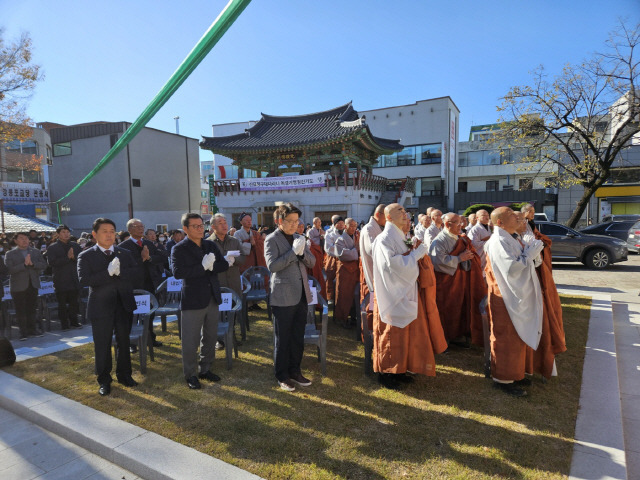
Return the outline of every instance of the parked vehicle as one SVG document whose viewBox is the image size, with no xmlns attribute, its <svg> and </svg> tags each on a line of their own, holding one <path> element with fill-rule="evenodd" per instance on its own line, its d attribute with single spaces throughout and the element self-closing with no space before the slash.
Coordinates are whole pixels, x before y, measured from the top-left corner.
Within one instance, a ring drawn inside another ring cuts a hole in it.
<svg viewBox="0 0 640 480">
<path fill-rule="evenodd" d="M 602 222 L 615 221 L 632 220 L 636 221 L 640 220 L 640 214 L 621 214 L 619 215 L 609 215 L 602 218 Z"/>
<path fill-rule="evenodd" d="M 535 222 L 542 221 L 547 221 L 549 220 L 546 214 L 547 213 L 534 213 L 534 220 Z"/>
<path fill-rule="evenodd" d="M 617 238 L 626 241 L 628 237 L 629 231 L 636 222 L 637 221 L 631 220 L 620 221 L 616 220 L 598 224 L 583 228 L 579 230 L 581 233 L 605 235 Z"/>
<path fill-rule="evenodd" d="M 636 253 L 640 253 L 640 220 L 631 225 L 633 226 L 628 230 L 627 245 L 628 250 Z"/>
<path fill-rule="evenodd" d="M 538 229 L 552 240 L 551 252 L 553 261 L 580 261 L 590 268 L 597 269 L 602 269 L 614 263 L 626 261 L 628 254 L 627 243 L 617 238 L 601 235 L 594 235 L 578 232 L 564 225 L 553 222 L 536 222 Z"/>
</svg>

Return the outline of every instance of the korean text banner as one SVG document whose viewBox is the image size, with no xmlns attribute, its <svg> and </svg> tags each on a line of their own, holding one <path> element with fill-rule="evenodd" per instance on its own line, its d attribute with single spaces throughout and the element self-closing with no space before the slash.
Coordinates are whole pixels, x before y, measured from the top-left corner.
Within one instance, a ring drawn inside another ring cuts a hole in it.
<svg viewBox="0 0 640 480">
<path fill-rule="evenodd" d="M 245 178 L 239 179 L 241 191 L 285 190 L 284 189 L 325 187 L 325 173 L 318 174 L 292 176 L 257 178 Z"/>
</svg>

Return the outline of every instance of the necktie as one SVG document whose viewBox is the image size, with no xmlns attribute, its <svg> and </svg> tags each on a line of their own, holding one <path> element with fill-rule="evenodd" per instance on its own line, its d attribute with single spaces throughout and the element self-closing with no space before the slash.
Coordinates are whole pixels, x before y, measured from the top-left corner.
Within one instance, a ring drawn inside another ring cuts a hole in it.
<svg viewBox="0 0 640 480">
<path fill-rule="evenodd" d="M 140 240 L 137 240 L 137 243 L 139 247 L 142 247 L 142 239 L 138 239 Z"/>
<path fill-rule="evenodd" d="M 112 253 L 114 253 L 110 250 L 105 250 L 105 252 L 104 252 L 107 258 L 107 259 L 111 259 Z"/>
</svg>

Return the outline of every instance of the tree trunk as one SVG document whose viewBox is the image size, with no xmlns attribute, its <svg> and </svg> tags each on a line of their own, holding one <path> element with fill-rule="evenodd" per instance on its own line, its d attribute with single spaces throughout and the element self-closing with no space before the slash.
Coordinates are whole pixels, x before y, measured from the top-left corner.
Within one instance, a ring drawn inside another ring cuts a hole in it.
<svg viewBox="0 0 640 480">
<path fill-rule="evenodd" d="M 604 183 L 605 179 L 601 177 L 593 185 L 584 187 L 584 191 L 582 196 L 578 202 L 576 207 L 571 216 L 567 222 L 567 226 L 574 229 L 578 222 L 581 218 L 592 196 L 600 186 Z"/>
</svg>

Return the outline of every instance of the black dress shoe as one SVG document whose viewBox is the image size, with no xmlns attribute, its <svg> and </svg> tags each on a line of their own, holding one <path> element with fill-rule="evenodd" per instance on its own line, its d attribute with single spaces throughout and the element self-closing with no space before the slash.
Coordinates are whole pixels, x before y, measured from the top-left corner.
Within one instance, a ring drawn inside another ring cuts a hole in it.
<svg viewBox="0 0 640 480">
<path fill-rule="evenodd" d="M 520 387 L 525 386 L 531 386 L 532 382 L 531 383 L 531 379 L 525 377 L 525 378 L 513 382 L 515 385 Z"/>
<path fill-rule="evenodd" d="M 383 373 L 378 373 L 378 382 L 384 387 L 388 389 L 396 390 L 400 390 L 400 384 L 396 378 L 395 379 L 396 375 Z"/>
<path fill-rule="evenodd" d="M 105 396 L 109 395 L 111 390 L 110 385 L 111 384 L 101 384 L 99 388 L 99 393 L 101 396 Z"/>
<path fill-rule="evenodd" d="M 414 381 L 414 377 L 411 375 L 407 373 L 402 373 L 404 374 L 396 374 L 394 378 L 397 381 L 401 383 L 411 383 Z"/>
<path fill-rule="evenodd" d="M 135 354 L 137 351 L 137 346 L 133 345 L 135 346 L 130 346 L 130 352 L 131 354 Z"/>
<path fill-rule="evenodd" d="M 200 373 L 199 376 L 200 379 L 204 379 L 209 381 L 216 382 L 220 381 L 221 379 L 219 376 L 210 371 L 205 372 L 207 373 Z"/>
<path fill-rule="evenodd" d="M 527 396 L 527 392 L 519 387 L 514 383 L 502 383 L 494 382 L 494 387 L 501 390 L 509 395 L 513 396 L 517 398 Z"/>
<path fill-rule="evenodd" d="M 187 384 L 190 389 L 200 389 L 201 385 L 197 377 L 196 376 L 192 376 L 187 379 L 186 380 Z"/>
<path fill-rule="evenodd" d="M 128 376 L 124 377 L 118 377 L 117 382 L 127 387 L 134 387 L 138 385 L 138 381 L 137 383 L 131 376 Z"/>
<path fill-rule="evenodd" d="M 162 347 L 163 345 L 163 343 L 159 341 L 155 340 L 153 342 L 153 347 Z"/>
</svg>

